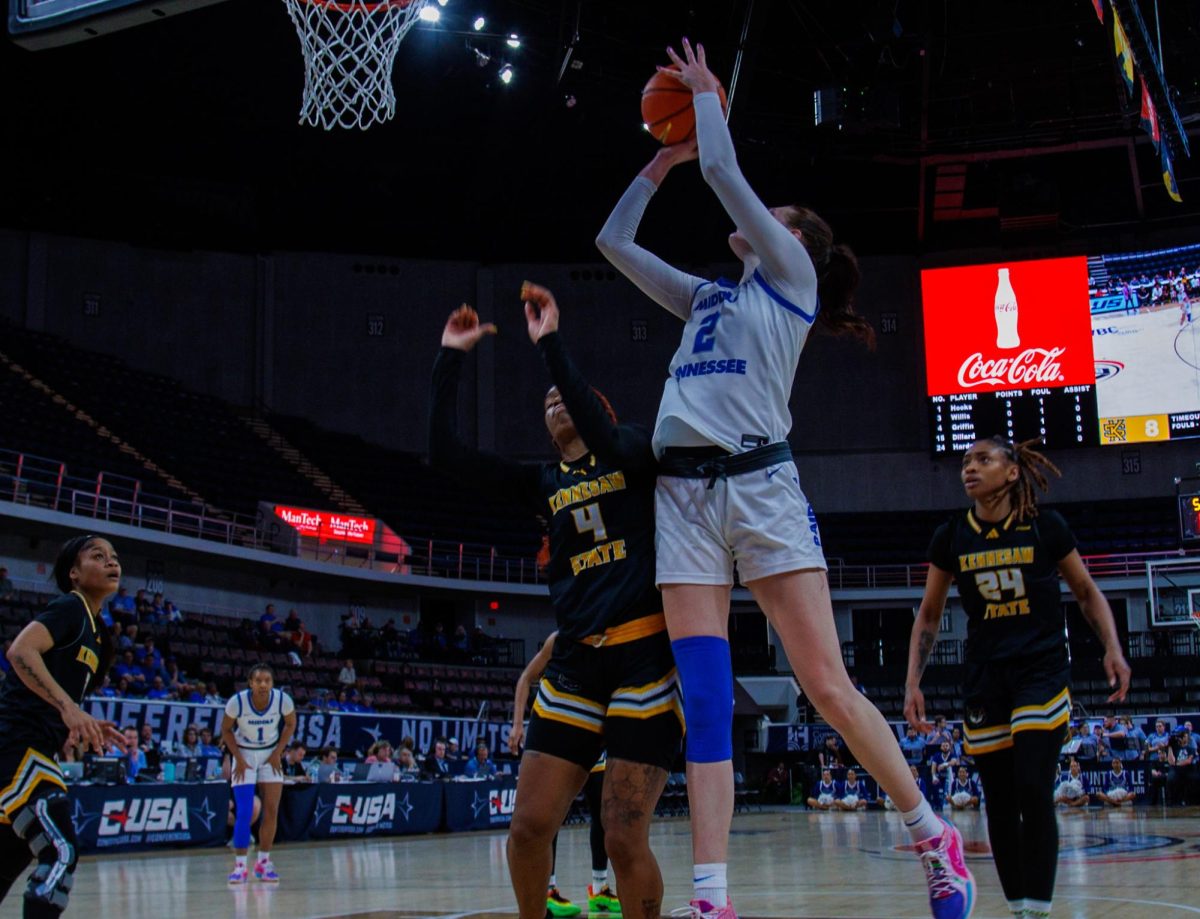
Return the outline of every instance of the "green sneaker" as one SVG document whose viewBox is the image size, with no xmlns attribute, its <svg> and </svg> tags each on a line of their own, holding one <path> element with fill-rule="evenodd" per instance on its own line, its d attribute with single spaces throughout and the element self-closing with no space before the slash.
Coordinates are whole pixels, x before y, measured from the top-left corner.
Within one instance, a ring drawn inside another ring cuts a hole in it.
<svg viewBox="0 0 1200 919">
<path fill-rule="evenodd" d="M 588 888 L 588 917 L 602 916 L 620 917 L 622 912 L 620 901 L 607 884 L 598 891 L 594 891 L 590 884 Z"/>
<path fill-rule="evenodd" d="M 556 887 L 551 887 L 547 893 L 547 910 L 549 914 L 557 919 L 568 919 L 579 915 L 583 911 L 580 907 L 561 895 Z"/>
</svg>

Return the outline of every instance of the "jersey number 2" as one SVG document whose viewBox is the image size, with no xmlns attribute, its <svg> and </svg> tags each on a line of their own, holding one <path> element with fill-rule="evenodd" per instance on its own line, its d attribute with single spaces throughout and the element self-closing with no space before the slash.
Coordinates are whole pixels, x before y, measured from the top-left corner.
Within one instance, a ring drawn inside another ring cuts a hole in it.
<svg viewBox="0 0 1200 919">
<path fill-rule="evenodd" d="M 715 328 L 721 316 L 720 312 L 709 315 L 700 324 L 694 340 L 693 354 L 713 351 L 715 344 Z"/>
</svg>

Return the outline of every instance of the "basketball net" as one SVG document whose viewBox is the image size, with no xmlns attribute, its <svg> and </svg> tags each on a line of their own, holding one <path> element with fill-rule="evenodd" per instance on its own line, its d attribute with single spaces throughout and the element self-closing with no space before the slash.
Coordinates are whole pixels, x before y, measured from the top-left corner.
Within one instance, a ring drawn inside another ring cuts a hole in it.
<svg viewBox="0 0 1200 919">
<path fill-rule="evenodd" d="M 331 0 L 283 0 L 300 39 L 305 65 L 305 82 L 299 122 L 330 130 L 336 127 L 365 129 L 391 119 L 395 115 L 396 101 L 392 78 L 393 63 L 400 44 L 429 0 L 383 0 L 379 2 L 335 2 Z"/>
</svg>

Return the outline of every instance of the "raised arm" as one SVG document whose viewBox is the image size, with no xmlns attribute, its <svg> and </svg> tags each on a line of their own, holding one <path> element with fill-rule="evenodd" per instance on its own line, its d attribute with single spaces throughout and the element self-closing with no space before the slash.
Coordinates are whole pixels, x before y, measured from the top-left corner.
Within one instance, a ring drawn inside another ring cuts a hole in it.
<svg viewBox="0 0 1200 919">
<path fill-rule="evenodd" d="M 685 58 L 681 59 L 671 48 L 667 49 L 678 70 L 667 70 L 674 74 L 693 91 L 701 173 L 707 184 L 713 189 L 725 210 L 761 261 L 761 271 L 775 284 L 794 294 L 817 285 L 816 272 L 804 246 L 794 233 L 782 224 L 758 198 L 741 172 L 717 93 L 718 82 L 707 66 L 703 46 L 699 44 L 694 52 L 688 40 L 683 40 Z"/>
<path fill-rule="evenodd" d="M 470 448 L 460 437 L 457 430 L 457 396 L 462 364 L 466 354 L 484 334 L 495 334 L 495 325 L 480 325 L 476 311 L 464 304 L 449 317 L 442 339 L 442 347 L 435 362 L 432 379 L 429 426 L 429 448 L 431 465 L 460 475 L 476 486 L 495 489 L 508 496 L 529 504 L 538 504 L 539 471 L 536 466 L 521 464 L 500 456 Z"/>
<path fill-rule="evenodd" d="M 530 338 L 538 347 L 554 382 L 562 397 L 576 430 L 589 449 L 608 464 L 650 469 L 656 461 L 648 432 L 632 426 L 618 424 L 611 418 L 595 392 L 570 358 L 558 332 L 559 312 L 554 296 L 548 289 L 526 281 L 522 286 L 521 296 L 524 301 Z"/>
<path fill-rule="evenodd" d="M 692 298 L 696 290 L 706 280 L 675 268 L 635 242 L 636 232 L 648 202 L 673 166 L 696 157 L 695 142 L 664 146 L 640 173 L 619 200 L 596 239 L 597 246 L 608 261 L 650 298 L 673 314 L 684 320 L 690 315 Z"/>
</svg>

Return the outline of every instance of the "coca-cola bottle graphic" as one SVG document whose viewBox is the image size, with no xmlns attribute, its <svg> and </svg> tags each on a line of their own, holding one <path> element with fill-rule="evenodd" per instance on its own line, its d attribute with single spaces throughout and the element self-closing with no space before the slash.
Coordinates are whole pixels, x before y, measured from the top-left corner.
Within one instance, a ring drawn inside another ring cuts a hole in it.
<svg viewBox="0 0 1200 919">
<path fill-rule="evenodd" d="M 1002 349 L 1011 349 L 1019 347 L 1020 343 L 1018 332 L 1018 303 L 1010 280 L 1008 268 L 999 268 L 998 273 L 998 283 L 995 296 L 994 308 L 997 331 L 996 347 Z"/>
</svg>

